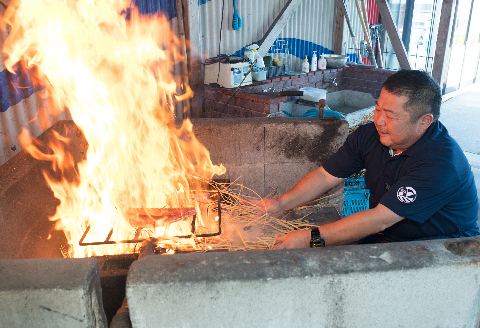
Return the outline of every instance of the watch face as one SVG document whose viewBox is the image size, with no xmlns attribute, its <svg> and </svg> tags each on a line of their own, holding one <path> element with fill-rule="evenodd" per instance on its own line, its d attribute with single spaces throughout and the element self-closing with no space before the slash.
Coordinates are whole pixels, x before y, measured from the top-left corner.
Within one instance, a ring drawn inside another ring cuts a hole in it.
<svg viewBox="0 0 480 328">
<path fill-rule="evenodd" d="M 321 236 L 319 231 L 318 228 L 313 228 L 311 232 L 311 236 L 310 247 L 325 247 L 325 241 Z"/>
<path fill-rule="evenodd" d="M 311 247 L 325 247 L 325 243 L 323 239 L 322 240 L 314 239 L 314 240 L 312 239 L 310 243 Z"/>
</svg>

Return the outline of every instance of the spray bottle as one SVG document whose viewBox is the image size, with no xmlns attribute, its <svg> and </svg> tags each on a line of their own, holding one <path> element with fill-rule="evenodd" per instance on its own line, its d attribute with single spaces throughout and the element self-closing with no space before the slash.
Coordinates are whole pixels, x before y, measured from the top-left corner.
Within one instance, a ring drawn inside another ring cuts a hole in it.
<svg viewBox="0 0 480 328">
<path fill-rule="evenodd" d="M 247 46 L 245 52 L 244 51 L 244 56 L 245 56 L 251 61 L 249 62 L 253 62 L 254 60 L 255 54 L 252 47 L 251 49 L 251 46 Z"/>
</svg>

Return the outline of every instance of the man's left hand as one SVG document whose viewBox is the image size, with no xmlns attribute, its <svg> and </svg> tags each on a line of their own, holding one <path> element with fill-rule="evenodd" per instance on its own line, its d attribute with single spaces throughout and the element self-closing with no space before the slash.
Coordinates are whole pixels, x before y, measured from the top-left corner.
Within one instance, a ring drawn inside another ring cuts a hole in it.
<svg viewBox="0 0 480 328">
<path fill-rule="evenodd" d="M 276 240 L 282 243 L 272 249 L 282 249 L 305 248 L 309 248 L 310 246 L 311 234 L 311 230 L 296 230 L 282 236 L 275 236 Z"/>
</svg>

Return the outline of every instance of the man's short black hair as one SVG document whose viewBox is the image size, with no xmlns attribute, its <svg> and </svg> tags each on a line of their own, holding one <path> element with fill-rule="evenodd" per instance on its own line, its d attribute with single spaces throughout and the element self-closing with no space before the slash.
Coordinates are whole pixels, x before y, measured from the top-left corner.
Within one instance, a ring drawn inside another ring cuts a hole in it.
<svg viewBox="0 0 480 328">
<path fill-rule="evenodd" d="M 396 73 L 387 78 L 387 79 L 383 84 L 383 88 L 390 93 L 399 96 L 406 96 L 409 100 L 405 103 L 404 108 L 405 110 L 410 112 L 412 122 L 417 122 L 423 115 L 428 113 L 432 114 L 434 120 L 438 120 L 440 113 L 440 109 L 442 101 L 441 89 L 438 84 L 430 75 L 423 71 L 415 70 L 401 70 Z"/>
</svg>

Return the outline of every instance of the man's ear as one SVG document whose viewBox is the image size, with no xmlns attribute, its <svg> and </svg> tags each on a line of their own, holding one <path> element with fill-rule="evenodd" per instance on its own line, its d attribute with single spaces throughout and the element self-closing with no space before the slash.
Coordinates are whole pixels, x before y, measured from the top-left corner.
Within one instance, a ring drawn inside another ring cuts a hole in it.
<svg viewBox="0 0 480 328">
<path fill-rule="evenodd" d="M 429 113 L 425 114 L 420 118 L 420 122 L 422 127 L 425 130 L 430 126 L 433 121 L 433 115 Z"/>
</svg>

